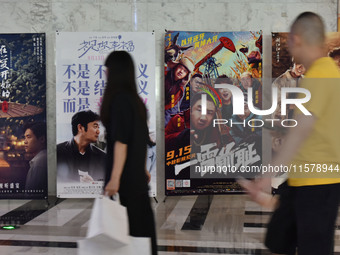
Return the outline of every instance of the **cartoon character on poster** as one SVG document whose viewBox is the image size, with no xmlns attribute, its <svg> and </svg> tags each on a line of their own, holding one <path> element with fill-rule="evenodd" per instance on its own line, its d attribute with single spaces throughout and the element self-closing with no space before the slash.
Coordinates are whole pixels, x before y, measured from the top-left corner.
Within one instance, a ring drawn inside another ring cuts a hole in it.
<svg viewBox="0 0 340 255">
<path fill-rule="evenodd" d="M 166 155 L 166 194 L 176 194 L 201 192 L 206 193 L 222 193 L 240 191 L 228 166 L 238 170 L 241 166 L 255 165 L 261 163 L 262 145 L 262 130 L 253 123 L 261 118 L 249 110 L 248 103 L 258 109 L 262 109 L 262 86 L 261 82 L 262 70 L 262 32 L 228 32 L 224 33 L 202 32 L 187 32 L 171 31 L 165 35 L 165 133 Z M 235 100 L 241 103 L 242 111 L 234 114 L 233 108 Z M 182 183 L 187 183 L 189 179 L 190 187 L 183 187 Z M 241 96 L 236 100 L 235 93 Z"/>
</svg>

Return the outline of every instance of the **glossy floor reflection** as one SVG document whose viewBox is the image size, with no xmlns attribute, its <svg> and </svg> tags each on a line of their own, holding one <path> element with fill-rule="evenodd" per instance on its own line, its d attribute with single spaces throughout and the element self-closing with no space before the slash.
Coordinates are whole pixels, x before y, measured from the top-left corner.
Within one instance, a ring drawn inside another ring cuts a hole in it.
<svg viewBox="0 0 340 255">
<path fill-rule="evenodd" d="M 270 254 L 263 245 L 263 239 L 265 231 L 271 212 L 264 210 L 252 202 L 244 195 L 217 195 L 213 196 L 200 196 L 168 197 L 165 202 L 156 202 L 152 200 L 156 218 L 159 255 L 192 254 L 196 255 L 203 254 Z M 5 200 L 0 200 L 0 225 L 11 223 L 21 226 L 15 230 L 0 230 L 0 255 L 15 254 L 77 254 L 77 240 L 85 238 L 93 201 L 93 199 L 67 199 L 55 201 L 53 198 L 49 198 L 50 204 L 42 200 L 38 201 L 16 200 L 9 201 Z M 336 230 L 335 254 L 340 255 L 340 217 L 339 217 Z"/>
</svg>

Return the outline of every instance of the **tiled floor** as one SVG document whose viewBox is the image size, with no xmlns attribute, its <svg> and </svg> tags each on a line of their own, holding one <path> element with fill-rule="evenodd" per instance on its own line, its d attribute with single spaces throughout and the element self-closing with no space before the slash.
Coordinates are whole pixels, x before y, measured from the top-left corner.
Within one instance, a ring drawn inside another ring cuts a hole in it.
<svg viewBox="0 0 340 255">
<path fill-rule="evenodd" d="M 156 218 L 159 255 L 192 254 L 196 255 L 207 254 L 270 254 L 263 245 L 263 240 L 266 225 L 271 213 L 262 209 L 251 201 L 244 195 L 230 195 L 216 196 L 200 196 L 168 197 L 165 202 L 157 203 L 152 199 Z M 0 230 L 0 255 L 15 254 L 68 254 L 72 255 L 77 254 L 77 240 L 85 238 L 93 201 L 93 199 L 61 199 L 49 198 L 50 205 L 43 201 L 11 200 L 0 200 L 0 220 L 2 225 L 9 223 L 18 224 L 19 228 L 15 230 Z M 337 229 L 335 247 L 336 254 L 340 254 L 340 233 Z"/>
</svg>

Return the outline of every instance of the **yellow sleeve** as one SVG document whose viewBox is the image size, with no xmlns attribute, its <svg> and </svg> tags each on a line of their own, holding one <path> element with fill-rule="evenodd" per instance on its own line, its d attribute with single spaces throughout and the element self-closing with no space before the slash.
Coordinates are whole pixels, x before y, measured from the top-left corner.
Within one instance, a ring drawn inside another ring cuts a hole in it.
<svg viewBox="0 0 340 255">
<path fill-rule="evenodd" d="M 315 117 L 320 118 L 324 113 L 327 108 L 327 103 L 332 97 L 331 84 L 328 84 L 327 78 L 304 78 L 301 83 L 299 87 L 305 88 L 311 93 L 311 97 L 309 101 L 302 105 Z M 295 114 L 304 114 L 296 106 Z M 305 94 L 299 93 L 298 98 L 304 98 Z"/>
</svg>

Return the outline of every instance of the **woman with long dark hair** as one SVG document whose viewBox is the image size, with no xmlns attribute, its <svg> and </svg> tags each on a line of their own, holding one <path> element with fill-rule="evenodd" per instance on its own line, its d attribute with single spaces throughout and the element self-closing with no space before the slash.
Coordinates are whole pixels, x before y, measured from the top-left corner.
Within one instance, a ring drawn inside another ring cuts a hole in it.
<svg viewBox="0 0 340 255">
<path fill-rule="evenodd" d="M 103 98 L 100 115 L 107 132 L 107 162 L 105 184 L 105 193 L 110 196 L 119 193 L 121 204 L 127 208 L 131 236 L 142 237 L 151 237 L 152 247 L 152 255 L 157 254 L 157 250 L 154 218 L 148 194 L 148 182 L 150 179 L 150 175 L 145 167 L 147 143 L 149 140 L 146 109 L 144 104 L 137 93 L 134 64 L 130 55 L 124 51 L 113 51 L 107 58 L 105 63 L 107 75 L 107 83 Z"/>
</svg>

